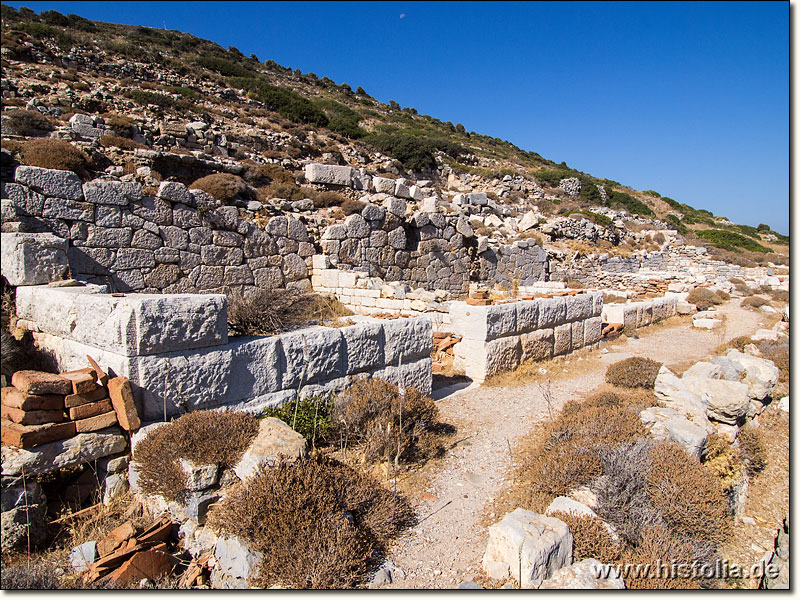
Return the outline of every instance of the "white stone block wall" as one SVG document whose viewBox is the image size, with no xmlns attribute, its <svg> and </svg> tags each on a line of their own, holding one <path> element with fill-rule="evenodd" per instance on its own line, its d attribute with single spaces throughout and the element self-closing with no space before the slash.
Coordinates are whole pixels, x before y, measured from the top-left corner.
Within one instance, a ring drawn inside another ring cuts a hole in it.
<svg viewBox="0 0 800 600">
<path fill-rule="evenodd" d="M 340 328 L 315 326 L 274 336 L 227 338 L 227 309 L 224 296 L 177 294 L 154 295 L 130 294 L 116 298 L 94 286 L 67 288 L 32 287 L 18 288 L 17 307 L 23 323 L 32 330 L 39 348 L 51 355 L 62 370 L 86 367 L 88 354 L 113 373 L 131 379 L 140 413 L 145 421 L 158 420 L 198 409 L 230 406 L 254 412 L 298 397 L 341 391 L 357 377 L 379 377 L 430 394 L 432 386 L 432 361 L 433 337 L 431 320 L 426 317 L 386 320 L 363 317 L 355 324 Z"/>
<path fill-rule="evenodd" d="M 602 321 L 606 323 L 622 323 L 627 331 L 646 326 L 666 319 L 676 315 L 679 298 L 676 294 L 668 293 L 663 297 L 650 300 L 624 303 L 615 303 L 604 305 L 602 309 Z"/>
<path fill-rule="evenodd" d="M 582 347 L 595 345 L 600 340 L 602 304 L 602 292 L 589 292 L 568 296 L 523 300 L 488 306 L 475 306 L 462 302 L 450 302 L 451 330 L 463 338 L 454 348 L 454 367 L 463 368 L 467 376 L 478 382 L 484 381 L 487 377 L 515 369 L 523 362 L 543 360 L 569 353 Z"/>
</svg>

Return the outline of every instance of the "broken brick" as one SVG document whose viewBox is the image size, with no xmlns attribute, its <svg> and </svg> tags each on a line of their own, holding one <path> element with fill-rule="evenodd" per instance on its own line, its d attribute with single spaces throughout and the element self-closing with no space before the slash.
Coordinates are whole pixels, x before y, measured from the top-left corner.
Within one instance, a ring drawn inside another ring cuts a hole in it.
<svg viewBox="0 0 800 600">
<path fill-rule="evenodd" d="M 113 408 L 109 399 L 105 399 L 97 402 L 83 404 L 69 409 L 69 418 L 73 420 L 79 420 L 84 419 L 113 411 Z"/>
<path fill-rule="evenodd" d="M 39 371 L 27 370 L 15 372 L 12 376 L 12 385 L 24 393 L 29 394 L 69 394 L 72 389 L 71 382 L 57 374 L 48 373 Z"/>
<path fill-rule="evenodd" d="M 93 369 L 88 368 L 79 370 L 62 373 L 60 376 L 72 382 L 72 392 L 75 394 L 83 394 L 94 391 L 99 388 L 96 382 L 96 374 Z"/>
<path fill-rule="evenodd" d="M 2 387 L 2 404 L 6 406 L 23 410 L 55 410 L 64 408 L 64 397 L 60 395 L 50 394 L 45 395 L 29 394 L 21 391 L 14 387 Z"/>
<path fill-rule="evenodd" d="M 104 557 L 113 552 L 129 539 L 135 535 L 135 528 L 131 522 L 127 521 L 110 532 L 103 540 L 98 543 L 97 548 L 99 556 Z"/>
<path fill-rule="evenodd" d="M 115 411 L 109 412 L 92 417 L 74 421 L 77 433 L 81 433 L 97 431 L 111 426 L 117 423 L 117 417 Z"/>
<path fill-rule="evenodd" d="M 101 400 L 107 398 L 107 390 L 102 387 L 98 387 L 98 388 L 90 392 L 82 394 L 73 394 L 67 395 L 64 399 L 64 404 L 67 409 L 72 408 L 84 404 Z"/>
<path fill-rule="evenodd" d="M 171 571 L 172 567 L 172 562 L 169 555 L 165 552 L 154 548 L 149 550 L 138 552 L 110 575 L 110 579 L 119 584 L 125 584 L 145 579 L 152 581 L 156 581 Z"/>
<path fill-rule="evenodd" d="M 9 421 L 3 420 L 0 429 L 2 432 L 2 443 L 26 449 L 38 446 L 47 443 L 71 437 L 76 434 L 76 428 L 74 420 L 62 423 L 52 423 L 44 425 L 32 426 L 20 425 Z"/>
<path fill-rule="evenodd" d="M 87 358 L 92 368 L 96 374 L 98 381 L 100 385 L 106 385 L 109 379 L 109 375 L 104 371 L 101 368 L 95 360 L 91 356 L 87 355 Z"/>
<path fill-rule="evenodd" d="M 128 379 L 124 377 L 116 377 L 109 380 L 108 389 L 112 404 L 117 415 L 118 421 L 122 428 L 128 431 L 132 431 L 138 429 L 141 423 L 138 413 L 135 406 L 132 388 Z"/>
<path fill-rule="evenodd" d="M 27 411 L 3 405 L 2 406 L 1 413 L 2 419 L 7 420 L 23 425 L 41 425 L 49 423 L 58 423 L 64 421 L 64 414 L 63 410 L 33 410 Z"/>
</svg>

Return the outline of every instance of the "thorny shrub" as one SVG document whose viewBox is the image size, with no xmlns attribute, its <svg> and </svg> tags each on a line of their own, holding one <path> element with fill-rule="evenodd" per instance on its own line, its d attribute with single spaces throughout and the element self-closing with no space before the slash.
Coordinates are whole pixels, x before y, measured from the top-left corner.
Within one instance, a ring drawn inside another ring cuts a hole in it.
<svg viewBox="0 0 800 600">
<path fill-rule="evenodd" d="M 769 461 L 769 452 L 763 431 L 748 424 L 747 424 L 740 429 L 737 439 L 739 443 L 740 457 L 744 462 L 750 475 L 754 475 L 762 471 L 767 465 Z"/>
<path fill-rule="evenodd" d="M 713 292 L 707 288 L 697 287 L 688 294 L 686 301 L 697 306 L 699 311 L 703 311 L 707 310 L 713 306 L 719 305 L 724 303 L 725 299 L 720 296 L 718 292 Z"/>
<path fill-rule="evenodd" d="M 719 481 L 709 470 L 701 468 L 699 461 L 685 452 L 684 448 L 673 442 L 659 442 L 649 452 L 650 469 L 647 481 L 647 492 L 652 504 L 661 514 L 666 524 L 678 534 L 713 544 L 719 544 L 727 540 L 732 528 L 732 519 L 727 507 L 725 494 Z"/>
<path fill-rule="evenodd" d="M 316 455 L 291 463 L 280 463 L 275 467 L 261 470 L 252 477 L 236 486 L 209 515 L 209 525 L 223 533 L 239 536 L 249 542 L 252 549 L 264 553 L 254 584 L 265 587 L 276 584 L 287 587 L 307 589 L 348 588 L 363 585 L 370 570 L 380 563 L 390 541 L 414 522 L 414 512 L 403 498 L 384 488 L 372 479 L 332 459 Z"/>
<path fill-rule="evenodd" d="M 772 361 L 779 370 L 779 383 L 789 384 L 789 370 L 790 366 L 789 357 L 789 338 L 787 337 L 780 341 L 762 340 L 757 343 L 757 347 L 763 358 Z"/>
<path fill-rule="evenodd" d="M 229 296 L 228 311 L 228 325 L 231 335 L 269 335 L 315 323 L 350 315 L 353 313 L 334 298 L 290 289 L 270 289 L 262 288 L 245 295 L 237 294 Z"/>
<path fill-rule="evenodd" d="M 607 382 L 613 385 L 630 388 L 638 388 L 653 389 L 661 364 L 660 363 L 644 357 L 631 357 L 608 366 L 605 378 Z"/>
<path fill-rule="evenodd" d="M 190 185 L 190 189 L 199 189 L 207 193 L 224 204 L 229 204 L 235 199 L 240 199 L 249 200 L 253 198 L 254 192 L 244 181 L 241 177 L 227 173 L 215 173 L 196 180 Z"/>
<path fill-rule="evenodd" d="M 47 138 L 26 141 L 22 147 L 22 163 L 26 165 L 35 166 L 49 169 L 66 170 L 74 172 L 84 179 L 89 176 L 87 170 L 90 164 L 89 157 L 82 151 L 65 140 Z"/>
<path fill-rule="evenodd" d="M 605 564 L 618 563 L 622 552 L 619 542 L 615 541 L 606 526 L 600 518 L 584 515 L 580 515 L 570 512 L 554 512 L 548 515 L 556 518 L 566 523 L 573 538 L 573 561 L 578 562 L 587 558 L 594 558 Z"/>
<path fill-rule="evenodd" d="M 365 462 L 372 463 L 396 460 L 407 462 L 423 460 L 442 455 L 445 449 L 442 442 L 443 435 L 450 429 L 439 421 L 439 411 L 433 400 L 414 388 L 407 388 L 403 395 L 396 385 L 379 379 L 360 379 L 335 398 L 333 420 L 339 432 L 343 444 L 346 448 L 353 444 L 362 455 Z"/>
<path fill-rule="evenodd" d="M 643 530 L 640 543 L 635 547 L 624 552 L 622 559 L 622 564 L 641 565 L 650 565 L 650 569 L 655 570 L 659 564 L 666 565 L 671 565 L 673 561 L 682 564 L 691 564 L 696 557 L 701 564 L 707 564 L 711 559 L 707 552 L 663 526 L 648 526 Z M 647 577 L 642 570 L 638 576 L 632 568 L 625 579 L 626 589 L 701 589 L 701 580 L 695 577 Z"/>
<path fill-rule="evenodd" d="M 703 463 L 719 480 L 724 490 L 730 490 L 739 480 L 745 467 L 739 454 L 726 437 L 716 434 L 710 434 L 708 438 L 706 446 L 706 454 L 703 458 Z"/>
<path fill-rule="evenodd" d="M 23 136 L 43 136 L 56 129 L 51 121 L 41 113 L 35 110 L 11 110 L 3 114 L 8 117 L 4 124 L 4 128 L 7 128 L 9 132 Z"/>
<path fill-rule="evenodd" d="M 179 462 L 180 457 L 196 464 L 216 464 L 223 468 L 231 468 L 236 464 L 257 434 L 259 426 L 257 418 L 245 413 L 202 410 L 188 413 L 148 434 L 135 448 L 132 459 L 136 463 L 139 474 L 139 485 L 144 492 L 161 495 L 168 499 L 179 499 L 186 490 L 186 476 Z"/>
</svg>

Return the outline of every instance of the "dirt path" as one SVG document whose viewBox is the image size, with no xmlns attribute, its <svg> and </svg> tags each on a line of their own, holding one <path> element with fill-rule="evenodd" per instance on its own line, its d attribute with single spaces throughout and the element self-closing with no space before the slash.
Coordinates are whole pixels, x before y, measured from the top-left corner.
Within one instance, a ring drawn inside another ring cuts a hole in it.
<svg viewBox="0 0 800 600">
<path fill-rule="evenodd" d="M 511 450 L 536 422 L 548 418 L 548 407 L 536 382 L 521 381 L 515 385 L 471 387 L 440 400 L 438 404 L 444 420 L 457 426 L 459 443 L 450 450 L 421 497 L 417 509 L 421 522 L 397 542 L 390 557 L 402 573 L 387 588 L 451 588 L 480 574 L 480 564 L 486 545 L 486 528 L 480 524 L 486 506 L 503 488 L 511 466 Z M 669 365 L 700 360 L 711 354 L 718 345 L 737 336 L 751 334 L 767 320 L 763 315 L 739 307 L 739 300 L 733 300 L 720 309 L 728 317 L 726 330 L 713 332 L 693 329 L 686 318 L 675 318 L 666 323 L 639 330 L 639 338 L 602 344 L 608 352 L 597 350 L 584 357 L 573 357 L 547 364 L 555 378 L 550 386 L 553 392 L 552 410 L 554 415 L 565 402 L 591 390 L 602 383 L 607 365 L 632 355 L 645 356 Z"/>
</svg>

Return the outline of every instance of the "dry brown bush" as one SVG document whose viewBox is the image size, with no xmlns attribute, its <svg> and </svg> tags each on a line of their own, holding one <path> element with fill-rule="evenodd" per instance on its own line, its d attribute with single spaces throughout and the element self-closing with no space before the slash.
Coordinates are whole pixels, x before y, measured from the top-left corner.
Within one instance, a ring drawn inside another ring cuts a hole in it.
<svg viewBox="0 0 800 600">
<path fill-rule="evenodd" d="M 697 287 L 691 291 L 687 297 L 687 303 L 695 304 L 700 311 L 707 310 L 713 306 L 722 304 L 725 300 L 720 296 L 718 292 L 713 292 L 707 288 Z"/>
<path fill-rule="evenodd" d="M 767 465 L 769 461 L 769 452 L 767 443 L 763 432 L 760 428 L 756 428 L 749 424 L 747 424 L 740 429 L 737 439 L 739 443 L 740 457 L 744 462 L 750 475 L 755 475 L 764 469 Z"/>
<path fill-rule="evenodd" d="M 630 357 L 609 366 L 606 372 L 605 379 L 610 384 L 622 387 L 631 388 L 639 388 L 652 389 L 662 363 L 643 357 Z"/>
<path fill-rule="evenodd" d="M 585 285 L 581 282 L 573 279 L 574 280 L 570 280 L 565 283 L 565 287 L 568 289 L 584 289 Z"/>
<path fill-rule="evenodd" d="M 708 438 L 706 446 L 706 454 L 703 458 L 703 464 L 707 468 L 719 479 L 723 489 L 730 490 L 740 478 L 744 467 L 741 458 L 726 437 L 716 434 L 710 434 Z"/>
<path fill-rule="evenodd" d="M 136 142 L 129 138 L 115 135 L 105 135 L 100 138 L 100 144 L 105 147 L 109 147 L 114 146 L 126 150 L 134 150 L 138 148 L 147 148 L 146 145 Z"/>
<path fill-rule="evenodd" d="M 45 116 L 41 113 L 35 110 L 11 110 L 4 113 L 8 118 L 4 123 L 4 127 L 10 132 L 22 136 L 44 136 L 55 129 L 53 123 Z"/>
<path fill-rule="evenodd" d="M 574 513 L 554 512 L 549 515 L 566 523 L 573 537 L 573 561 L 577 562 L 587 558 L 594 558 L 605 564 L 618 563 L 622 552 L 620 544 L 614 540 L 602 520 L 598 518 L 585 515 L 578 515 Z"/>
<path fill-rule="evenodd" d="M 264 469 L 232 490 L 218 507 L 210 512 L 209 524 L 221 532 L 238 536 L 249 541 L 253 549 L 265 553 L 254 583 L 263 587 L 275 585 L 304 589 L 349 588 L 363 585 L 371 568 L 380 562 L 390 541 L 414 522 L 414 512 L 403 498 L 387 490 L 370 478 L 334 460 L 318 455 L 289 464 L 283 463 L 271 469 Z"/>
<path fill-rule="evenodd" d="M 770 303 L 763 297 L 754 295 L 746 298 L 742 301 L 741 306 L 748 308 L 757 309 Z"/>
<path fill-rule="evenodd" d="M 275 164 L 258 164 L 251 160 L 247 160 L 242 164 L 246 164 L 246 168 L 243 174 L 244 180 L 253 185 L 261 185 L 267 182 L 285 184 L 295 185 L 296 181 L 294 176 L 291 171 Z"/>
<path fill-rule="evenodd" d="M 241 177 L 232 174 L 224 173 L 215 173 L 196 180 L 190 185 L 190 189 L 199 189 L 204 191 L 223 203 L 227 204 L 238 198 L 246 200 L 252 199 L 254 192 L 244 181 Z"/>
<path fill-rule="evenodd" d="M 443 455 L 444 450 L 443 435 L 451 429 L 440 422 L 438 409 L 433 400 L 414 388 L 407 388 L 402 396 L 396 385 L 379 379 L 363 379 L 356 382 L 336 397 L 332 417 L 346 449 L 352 444 L 368 463 L 391 461 L 416 462 Z"/>
<path fill-rule="evenodd" d="M 228 304 L 228 326 L 231 335 L 271 335 L 317 322 L 320 322 L 354 314 L 335 298 L 288 289 L 259 289 L 246 295 L 236 294 L 230 296 Z"/>
<path fill-rule="evenodd" d="M 136 463 L 139 474 L 139 485 L 144 492 L 163 495 L 167 499 L 178 499 L 186 490 L 186 477 L 179 462 L 179 458 L 187 459 L 196 464 L 217 464 L 224 468 L 230 468 L 237 463 L 258 432 L 258 419 L 248 414 L 229 411 L 225 412 L 202 410 L 185 414 L 174 421 L 151 432 L 136 446 L 132 459 Z"/>
<path fill-rule="evenodd" d="M 790 366 L 789 345 L 789 339 L 785 338 L 781 341 L 776 342 L 768 340 L 763 340 L 758 342 L 757 346 L 763 358 L 772 361 L 779 370 L 779 383 L 789 384 L 789 370 Z"/>
<path fill-rule="evenodd" d="M 784 302 L 788 303 L 790 300 L 790 295 L 789 291 L 780 289 L 771 289 L 768 293 L 774 302 Z"/>
<path fill-rule="evenodd" d="M 360 214 L 366 205 L 366 204 L 360 201 L 352 199 L 347 199 L 341 204 L 341 208 L 343 215 L 348 216 L 354 214 Z"/>
<path fill-rule="evenodd" d="M 605 292 L 603 294 L 603 304 L 618 303 L 626 303 L 628 298 Z"/>
<path fill-rule="evenodd" d="M 83 152 L 65 140 L 47 138 L 27 141 L 22 146 L 22 164 L 52 169 L 73 171 L 82 178 L 86 178 L 88 174 L 87 170 L 90 163 L 88 156 Z"/>
<path fill-rule="evenodd" d="M 127 116 L 115 113 L 107 113 L 103 115 L 105 125 L 111 128 L 115 136 L 130 138 L 132 137 L 132 127 L 136 124 L 135 120 Z"/>
<path fill-rule="evenodd" d="M 745 346 L 752 343 L 752 341 L 749 337 L 745 336 L 738 336 L 721 345 L 717 348 L 716 353 L 724 353 L 728 349 L 735 349 L 741 352 L 743 352 Z"/>
<path fill-rule="evenodd" d="M 323 191 L 321 192 L 316 192 L 312 198 L 315 208 L 327 208 L 336 206 L 340 206 L 344 207 L 345 203 L 350 202 L 346 197 L 336 192 L 330 191 Z"/>
<path fill-rule="evenodd" d="M 665 527 L 659 526 L 645 528 L 642 534 L 640 544 L 636 547 L 625 552 L 622 557 L 622 564 L 641 565 L 649 565 L 650 572 L 655 572 L 658 565 L 667 565 L 667 569 L 675 561 L 683 565 L 691 565 L 693 555 L 697 554 L 697 548 L 689 542 L 681 538 Z M 656 576 L 648 576 L 642 571 L 637 575 L 632 568 L 625 580 L 626 589 L 701 589 L 701 583 L 698 578 L 690 577 L 671 577 L 669 572 L 666 577 Z"/>
<path fill-rule="evenodd" d="M 727 507 L 725 492 L 718 480 L 708 469 L 703 469 L 698 460 L 691 456 L 680 446 L 672 442 L 659 442 L 649 452 L 650 468 L 647 485 L 647 492 L 654 508 L 660 512 L 666 524 L 678 534 L 713 544 L 720 544 L 729 537 L 732 527 L 732 519 Z"/>
</svg>

